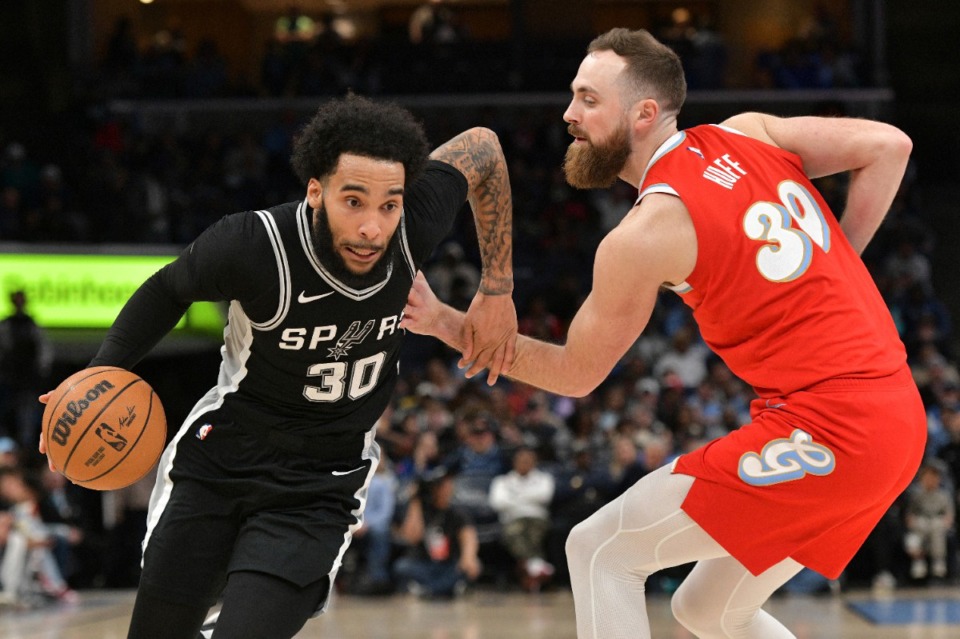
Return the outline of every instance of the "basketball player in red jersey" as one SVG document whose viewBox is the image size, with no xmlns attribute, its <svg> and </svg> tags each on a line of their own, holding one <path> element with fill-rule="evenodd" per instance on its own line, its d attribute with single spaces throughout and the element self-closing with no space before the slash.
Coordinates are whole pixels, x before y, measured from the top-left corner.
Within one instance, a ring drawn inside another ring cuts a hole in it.
<svg viewBox="0 0 960 639">
<path fill-rule="evenodd" d="M 878 228 L 895 195 L 912 147 L 910 139 L 891 125 L 856 119 L 802 117 L 785 119 L 757 113 L 738 114 L 722 123 L 678 131 L 676 118 L 687 91 L 679 58 L 645 31 L 613 30 L 593 40 L 571 86 L 573 98 L 564 115 L 573 138 L 564 166 L 568 182 L 579 188 L 607 187 L 618 177 L 640 188 L 637 204 L 597 248 L 592 291 L 574 318 L 564 346 L 522 338 L 508 376 L 563 395 L 582 396 L 596 388 L 647 325 L 661 286 L 672 288 L 691 307 L 706 342 L 759 396 L 752 406 L 752 422 L 650 474 L 572 531 L 566 544 L 580 638 L 650 637 L 643 597 L 646 577 L 663 567 L 698 562 L 671 602 L 676 619 L 698 637 L 779 639 L 795 636 L 760 607 L 768 597 L 805 566 L 835 579 L 885 511 L 915 475 L 926 439 L 924 412 L 891 317 L 859 256 Z M 402 325 L 460 347 L 461 315 L 439 303 L 421 278 L 410 294 Z M 851 175 L 847 204 L 839 223 L 809 179 L 845 171 Z M 464 361 L 469 376 L 481 367 Z"/>
</svg>

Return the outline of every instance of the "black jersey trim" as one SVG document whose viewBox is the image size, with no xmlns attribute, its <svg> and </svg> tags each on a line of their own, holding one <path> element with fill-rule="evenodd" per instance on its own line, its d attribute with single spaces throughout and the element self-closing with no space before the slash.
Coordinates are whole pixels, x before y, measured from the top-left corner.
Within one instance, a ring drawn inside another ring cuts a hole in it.
<svg viewBox="0 0 960 639">
<path fill-rule="evenodd" d="M 365 289 L 355 289 L 344 284 L 324 268 L 315 252 L 310 238 L 309 221 L 310 217 L 307 211 L 311 210 L 305 199 L 298 207 L 297 214 L 297 226 L 302 248 L 314 269 L 321 278 L 337 292 L 355 301 L 361 301 L 373 296 L 387 285 L 393 272 L 393 263 L 388 264 L 387 274 L 381 282 Z"/>
<path fill-rule="evenodd" d="M 289 263 L 276 221 L 270 213 L 260 209 L 256 213 L 264 223 L 277 262 L 280 292 L 279 306 L 275 315 L 271 319 L 261 323 L 251 321 L 251 326 L 260 330 L 270 330 L 277 327 L 285 318 L 289 308 L 291 299 L 291 279 Z"/>
<path fill-rule="evenodd" d="M 400 226 L 399 230 L 400 234 L 400 243 L 401 251 L 404 257 L 405 262 L 410 272 L 411 279 L 415 279 L 416 273 L 416 267 L 409 244 L 406 228 L 406 220 L 405 209 L 401 214 Z"/>
</svg>

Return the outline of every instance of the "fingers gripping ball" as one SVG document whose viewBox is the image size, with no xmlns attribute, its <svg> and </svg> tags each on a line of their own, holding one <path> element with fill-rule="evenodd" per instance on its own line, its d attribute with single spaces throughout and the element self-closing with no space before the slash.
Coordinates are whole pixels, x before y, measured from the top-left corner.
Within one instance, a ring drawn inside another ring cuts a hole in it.
<svg viewBox="0 0 960 639">
<path fill-rule="evenodd" d="M 112 490 L 128 486 L 144 476 L 156 465 L 165 443 L 166 423 L 164 410 L 155 392 L 144 380 L 130 371 L 113 367 L 93 367 L 75 373 L 62 382 L 51 394 L 43 414 L 43 432 L 47 453 L 55 468 L 75 484 L 95 490 Z"/>
</svg>

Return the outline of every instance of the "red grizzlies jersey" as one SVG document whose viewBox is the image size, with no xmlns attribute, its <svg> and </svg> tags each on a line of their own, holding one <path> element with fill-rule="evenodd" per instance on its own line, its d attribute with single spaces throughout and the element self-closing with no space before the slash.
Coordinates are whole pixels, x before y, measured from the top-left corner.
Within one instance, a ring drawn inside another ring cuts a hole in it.
<svg viewBox="0 0 960 639">
<path fill-rule="evenodd" d="M 704 125 L 678 132 L 658 149 L 640 185 L 640 199 L 650 193 L 667 193 L 681 197 L 692 218 L 698 241 L 696 266 L 686 281 L 673 287 L 692 309 L 705 343 L 742 379 L 753 386 L 761 397 L 784 395 L 831 378 L 877 378 L 890 375 L 904 367 L 906 355 L 889 312 L 864 264 L 845 238 L 833 213 L 805 175 L 799 156 L 720 126 Z"/>
<path fill-rule="evenodd" d="M 706 343 L 723 358 L 735 374 L 753 386 L 761 397 L 751 404 L 751 422 L 676 459 L 673 471 L 697 477 L 681 508 L 754 575 L 789 557 L 831 578 L 838 576 L 875 524 L 913 478 L 923 453 L 926 430 L 923 407 L 906 365 L 906 356 L 890 315 L 866 268 L 846 239 L 831 211 L 806 177 L 797 155 L 718 126 L 700 126 L 676 134 L 658 149 L 641 184 L 640 198 L 652 192 L 679 196 L 690 213 L 697 235 L 697 262 L 687 280 L 673 287 L 692 309 Z"/>
</svg>

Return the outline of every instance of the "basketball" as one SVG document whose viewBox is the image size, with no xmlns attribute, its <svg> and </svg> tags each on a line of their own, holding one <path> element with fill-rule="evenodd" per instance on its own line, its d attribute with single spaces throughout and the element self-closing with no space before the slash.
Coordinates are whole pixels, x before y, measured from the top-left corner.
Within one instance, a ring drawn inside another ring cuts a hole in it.
<svg viewBox="0 0 960 639">
<path fill-rule="evenodd" d="M 132 484 L 146 475 L 156 464 L 165 444 L 166 422 L 164 410 L 155 392 L 142 378 L 132 372 L 116 367 L 100 366 L 82 370 L 68 377 L 51 393 L 43 414 L 43 435 L 48 456 L 56 469 L 76 485 L 96 490 L 115 490 Z"/>
</svg>

